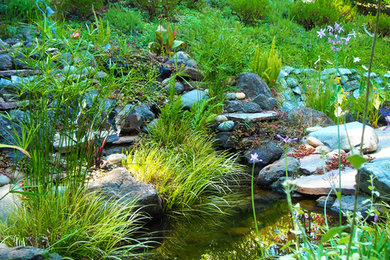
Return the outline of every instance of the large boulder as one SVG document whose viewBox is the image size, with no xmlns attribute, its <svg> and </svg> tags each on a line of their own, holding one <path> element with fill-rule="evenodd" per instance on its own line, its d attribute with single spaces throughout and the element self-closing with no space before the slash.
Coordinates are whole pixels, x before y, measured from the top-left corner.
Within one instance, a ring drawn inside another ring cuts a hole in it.
<svg viewBox="0 0 390 260">
<path fill-rule="evenodd" d="M 38 248 L 32 247 L 14 247 L 12 248 L 0 248 L 0 259 L 4 259 L 25 260 L 59 260 L 63 259 L 62 257 L 55 253 L 50 253 L 46 250 Z"/>
<path fill-rule="evenodd" d="M 252 165 L 251 158 L 251 154 L 257 153 L 258 154 L 258 158 L 262 160 L 261 162 L 256 162 L 255 165 L 255 171 L 257 172 L 259 171 L 266 166 L 274 162 L 279 159 L 282 155 L 283 154 L 283 150 L 279 145 L 274 142 L 270 142 L 251 150 L 247 151 L 245 154 L 246 159 L 248 165 Z"/>
<path fill-rule="evenodd" d="M 160 217 L 162 213 L 162 201 L 155 188 L 151 185 L 142 182 L 135 179 L 125 167 L 118 167 L 103 176 L 103 177 L 89 182 L 87 190 L 90 192 L 97 191 L 101 194 L 108 200 L 120 201 L 123 202 L 136 200 L 137 203 L 143 211 L 154 217 Z"/>
<path fill-rule="evenodd" d="M 359 186 L 361 190 L 367 193 L 371 194 L 371 189 L 370 191 L 369 186 L 375 186 L 375 191 L 379 192 L 381 198 L 390 201 L 390 158 L 389 158 L 384 158 L 376 159 L 370 163 L 366 163 L 359 169 L 360 179 L 360 184 Z M 370 180 L 370 176 L 374 177 L 373 185 L 371 185 Z"/>
<path fill-rule="evenodd" d="M 273 188 L 280 189 L 282 183 L 286 178 L 286 163 L 285 158 L 281 158 L 283 159 L 278 160 L 262 169 L 259 173 L 256 183 L 259 187 L 266 188 Z M 293 177 L 293 175 L 297 174 L 299 170 L 299 160 L 292 157 L 287 157 L 287 170 L 289 177 Z"/>
<path fill-rule="evenodd" d="M 309 108 L 300 106 L 302 107 L 299 107 L 289 111 L 289 118 L 297 120 L 301 123 L 306 127 L 319 126 L 325 127 L 334 125 L 334 123 L 332 119 L 331 119 L 326 115 L 322 112 Z"/>
<path fill-rule="evenodd" d="M 247 96 L 247 98 L 256 103 L 260 105 L 263 110 L 273 110 L 274 108 L 278 108 L 278 104 L 274 97 L 273 97 L 272 93 L 267 85 L 257 74 L 253 73 L 242 73 L 238 75 L 237 86 L 238 90 L 244 92 Z"/>
<path fill-rule="evenodd" d="M 353 149 L 358 149 L 360 146 L 362 133 L 362 129 L 363 125 L 359 122 L 353 122 L 345 124 L 339 126 L 340 134 L 340 141 L 341 149 L 348 151 L 352 148 Z M 309 136 L 312 136 L 318 139 L 332 150 L 338 149 L 338 129 L 337 125 L 322 128 L 316 131 L 310 133 Z M 365 153 L 372 152 L 376 151 L 378 147 L 378 137 L 373 128 L 367 125 L 365 128 L 363 150 Z"/>
</svg>

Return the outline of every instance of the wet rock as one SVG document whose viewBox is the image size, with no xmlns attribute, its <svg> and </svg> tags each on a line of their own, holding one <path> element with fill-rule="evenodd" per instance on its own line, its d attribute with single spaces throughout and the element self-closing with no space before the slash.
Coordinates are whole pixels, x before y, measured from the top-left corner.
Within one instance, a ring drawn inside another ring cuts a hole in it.
<svg viewBox="0 0 390 260">
<path fill-rule="evenodd" d="M 353 122 L 345 124 L 339 126 L 340 134 L 340 141 L 341 149 L 348 151 L 351 149 L 350 144 L 352 145 L 352 149 L 359 147 L 361 142 L 362 128 L 363 125 L 359 122 Z M 310 133 L 309 136 L 315 137 L 332 150 L 334 149 L 338 149 L 338 126 L 328 126 L 330 127 L 325 127 L 317 131 Z M 378 137 L 372 127 L 366 126 L 365 128 L 363 150 L 365 153 L 369 152 L 373 152 L 377 150 L 378 146 Z"/>
<path fill-rule="evenodd" d="M 259 173 L 256 183 L 259 187 L 267 188 L 269 189 L 273 183 L 278 182 L 278 185 L 281 185 L 282 181 L 285 180 L 286 172 L 286 167 L 285 158 L 282 158 L 263 168 Z M 292 157 L 287 157 L 287 171 L 290 177 L 291 176 L 299 172 L 299 161 Z M 273 185 L 275 189 L 276 188 L 281 188 L 281 186 L 277 187 Z"/>
<path fill-rule="evenodd" d="M 162 200 L 153 186 L 139 181 L 134 178 L 127 169 L 122 166 L 111 171 L 101 178 L 89 182 L 87 190 L 88 192 L 97 191 L 104 196 L 107 200 L 111 200 L 123 202 L 130 201 L 136 199 L 138 205 L 142 206 L 142 210 L 154 217 L 160 217 L 162 213 Z"/>
<path fill-rule="evenodd" d="M 334 125 L 334 123 L 328 116 L 321 112 L 310 108 L 304 107 L 300 107 L 294 110 L 292 110 L 290 114 L 289 112 L 289 118 L 299 120 L 305 127 L 320 126 L 324 126 L 322 127 Z"/>
<path fill-rule="evenodd" d="M 0 70 L 9 70 L 13 68 L 13 58 L 7 53 L 2 53 L 4 54 L 0 54 Z"/>
<path fill-rule="evenodd" d="M 249 99 L 256 103 L 260 105 L 263 110 L 272 110 L 279 107 L 269 88 L 265 82 L 255 73 L 242 73 L 238 75 L 237 88 L 241 91 L 245 93 Z"/>
<path fill-rule="evenodd" d="M 261 106 L 254 102 L 247 102 L 249 103 L 245 103 L 243 107 L 243 112 L 246 113 L 257 113 L 262 112 Z"/>
<path fill-rule="evenodd" d="M 15 247 L 11 248 L 0 248 L 0 259 L 4 259 L 25 260 L 44 260 L 42 259 L 51 260 L 62 260 L 63 258 L 57 254 L 55 253 L 50 253 L 46 250 L 38 248 L 32 247 Z"/>
<path fill-rule="evenodd" d="M 202 100 L 207 100 L 208 98 L 207 94 L 204 91 L 195 89 L 189 92 L 188 92 L 181 96 L 182 104 L 183 108 L 189 109 L 192 105 Z"/>
<path fill-rule="evenodd" d="M 346 82 L 343 86 L 344 90 L 348 92 L 351 91 L 353 91 L 359 89 L 360 85 L 360 82 L 357 80 L 353 80 Z"/>
<path fill-rule="evenodd" d="M 243 102 L 239 100 L 228 100 L 230 101 L 226 101 L 225 106 L 225 110 L 230 113 L 238 112 L 243 110 Z"/>
<path fill-rule="evenodd" d="M 266 144 L 256 148 L 257 149 L 250 150 L 245 153 L 245 157 L 248 165 L 252 165 L 252 164 L 251 160 L 250 162 L 251 154 L 257 153 L 258 154 L 258 158 L 262 160 L 262 162 L 259 162 L 255 163 L 255 172 L 257 172 L 266 166 L 274 162 L 280 158 L 283 153 L 283 149 L 277 144 L 274 142 L 270 142 Z"/>
<path fill-rule="evenodd" d="M 218 125 L 218 130 L 221 131 L 225 132 L 228 131 L 232 131 L 234 127 L 234 125 L 235 125 L 233 121 L 225 121 Z"/>
<path fill-rule="evenodd" d="M 372 185 L 370 182 L 370 176 L 374 176 L 373 185 L 375 187 L 375 191 L 378 191 L 380 194 L 380 198 L 390 201 L 390 157 L 386 158 L 376 159 L 370 163 L 366 163 L 359 169 L 360 179 L 360 184 L 359 186 L 361 190 L 371 195 L 371 191 L 368 187 Z"/>
</svg>

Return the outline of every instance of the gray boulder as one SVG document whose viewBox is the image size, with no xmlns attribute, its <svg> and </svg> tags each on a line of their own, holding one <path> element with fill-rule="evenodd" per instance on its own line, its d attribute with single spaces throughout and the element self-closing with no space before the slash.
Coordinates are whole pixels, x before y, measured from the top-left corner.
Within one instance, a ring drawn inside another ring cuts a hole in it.
<svg viewBox="0 0 390 260">
<path fill-rule="evenodd" d="M 334 125 L 334 122 L 326 115 L 322 112 L 309 108 L 301 106 L 295 109 L 289 111 L 289 118 L 292 120 L 298 120 L 306 127 L 310 127 L 318 125 L 321 126 L 329 126 Z"/>
<path fill-rule="evenodd" d="M 242 73 L 238 75 L 238 79 L 237 86 L 238 90 L 243 92 L 248 96 L 246 97 L 250 99 L 254 102 L 260 105 L 263 110 L 273 110 L 274 108 L 278 108 L 277 102 L 273 96 L 272 93 L 267 85 L 257 74 L 253 73 Z"/>
<path fill-rule="evenodd" d="M 32 247 L 14 247 L 12 248 L 0 248 L 0 259 L 4 259 L 25 260 L 62 260 L 63 258 L 57 254 L 55 253 L 50 253 L 46 250 L 38 248 Z"/>
<path fill-rule="evenodd" d="M 155 188 L 151 185 L 142 182 L 135 179 L 125 167 L 118 167 L 111 171 L 101 178 L 92 181 L 88 183 L 87 191 L 91 192 L 93 191 L 97 191 L 101 194 L 108 200 L 120 201 L 123 202 L 135 200 L 143 211 L 154 217 L 160 217 L 162 213 L 162 201 Z"/>
<path fill-rule="evenodd" d="M 235 147 L 235 143 L 234 141 L 232 132 L 218 132 L 215 137 L 216 141 L 215 142 L 216 146 L 217 146 L 223 149 L 234 149 Z"/>
<path fill-rule="evenodd" d="M 243 112 L 246 113 L 257 113 L 262 112 L 261 106 L 258 104 L 254 102 L 248 102 L 244 104 L 243 108 Z"/>
<path fill-rule="evenodd" d="M 227 112 L 231 113 L 238 112 L 243 110 L 243 106 L 244 106 L 243 102 L 239 100 L 229 100 L 225 102 L 225 108 Z"/>
<path fill-rule="evenodd" d="M 184 65 L 189 67 L 196 68 L 197 66 L 197 64 L 195 60 L 190 57 L 190 55 L 183 51 L 179 51 L 172 56 L 172 58 L 165 63 L 166 65 L 175 66 L 176 64 L 179 66 L 180 66 Z"/>
<path fill-rule="evenodd" d="M 390 158 L 381 158 L 377 159 L 370 163 L 366 163 L 359 169 L 360 179 L 360 184 L 359 186 L 361 190 L 371 195 L 371 191 L 368 187 L 371 186 L 370 179 L 371 174 L 374 178 L 373 182 L 373 186 L 375 186 L 375 191 L 379 192 L 381 198 L 390 201 Z"/>
<path fill-rule="evenodd" d="M 118 115 L 116 117 L 116 123 L 118 130 L 119 135 L 122 136 L 126 135 L 137 134 L 141 132 L 142 127 L 146 125 L 147 122 L 152 121 L 155 117 L 154 113 L 150 109 L 150 107 L 144 104 L 136 106 L 126 105 L 123 109 L 119 111 Z"/>
<path fill-rule="evenodd" d="M 341 211 L 344 212 L 353 212 L 354 206 L 354 198 L 353 194 L 348 196 L 341 196 Z M 371 204 L 367 201 L 368 197 L 358 196 L 357 201 L 357 211 L 360 212 L 363 216 L 367 215 L 366 212 L 369 208 Z M 338 212 L 340 211 L 340 202 L 337 198 L 331 207 L 332 210 Z"/>
<path fill-rule="evenodd" d="M 359 148 L 361 142 L 362 130 L 363 125 L 359 122 L 353 122 L 345 124 L 339 126 L 340 134 L 340 141 L 341 149 L 348 151 L 351 149 L 350 144 L 352 145 L 352 149 Z M 338 130 L 337 126 L 329 126 L 320 129 L 309 134 L 309 136 L 312 136 L 318 139 L 332 150 L 338 149 Z M 372 152 L 376 151 L 378 147 L 378 137 L 373 128 L 369 126 L 366 126 L 364 135 L 364 139 L 363 150 L 365 153 Z"/>
<path fill-rule="evenodd" d="M 209 98 L 205 92 L 201 90 L 196 89 L 191 91 L 190 91 L 181 96 L 182 104 L 183 108 L 188 109 L 190 109 L 191 106 L 198 102 L 202 100 L 206 100 Z"/>
<path fill-rule="evenodd" d="M 13 58 L 7 53 L 2 53 L 4 54 L 0 54 L 0 70 L 9 70 L 13 68 Z"/>
<path fill-rule="evenodd" d="M 251 160 L 250 162 L 251 154 L 257 153 L 258 154 L 258 158 L 262 160 L 262 162 L 259 162 L 255 163 L 255 172 L 259 171 L 267 165 L 268 165 L 274 162 L 279 159 L 283 153 L 283 149 L 278 145 L 274 142 L 270 142 L 253 150 L 247 151 L 245 155 L 246 160 L 248 165 L 252 165 L 252 164 Z"/>
<path fill-rule="evenodd" d="M 256 183 L 259 187 L 267 188 L 270 189 L 272 184 L 274 188 L 281 188 L 281 183 L 285 180 L 286 174 L 286 169 L 285 158 L 282 158 L 269 165 L 262 169 L 259 173 Z M 290 178 L 299 171 L 299 161 L 292 157 L 287 157 L 287 170 Z M 274 184 L 277 183 L 277 185 Z"/>
</svg>

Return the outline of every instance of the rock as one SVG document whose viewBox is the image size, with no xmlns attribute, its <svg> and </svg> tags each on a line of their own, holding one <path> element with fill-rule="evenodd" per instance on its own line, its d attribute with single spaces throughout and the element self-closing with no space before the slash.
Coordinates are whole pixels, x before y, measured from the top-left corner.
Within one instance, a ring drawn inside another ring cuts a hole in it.
<svg viewBox="0 0 390 260">
<path fill-rule="evenodd" d="M 15 145 L 15 143 L 13 143 L 14 137 L 15 139 L 15 134 L 14 129 L 18 134 L 20 138 L 22 134 L 21 131 L 19 124 L 25 117 L 25 113 L 19 110 L 11 110 L 9 113 L 10 117 L 11 115 L 11 120 L 2 116 L 0 116 L 0 143 L 5 144 L 10 144 Z"/>
<path fill-rule="evenodd" d="M 121 201 L 119 202 L 131 201 L 135 199 L 142 210 L 154 217 L 160 217 L 162 213 L 162 201 L 157 192 L 153 186 L 142 182 L 135 179 L 126 168 L 122 167 L 114 169 L 101 178 L 89 182 L 87 190 L 88 192 L 97 191 L 101 194 L 108 200 Z"/>
<path fill-rule="evenodd" d="M 305 131 L 308 133 L 310 133 L 321 129 L 323 127 L 319 126 L 316 125 L 316 126 L 306 128 Z"/>
<path fill-rule="evenodd" d="M 274 142 L 268 142 L 267 144 L 263 145 L 252 150 L 246 152 L 245 155 L 246 160 L 248 165 L 252 165 L 252 164 L 251 160 L 250 162 L 251 154 L 257 153 L 258 154 L 258 158 L 262 160 L 263 161 L 255 163 L 255 172 L 259 171 L 267 165 L 268 165 L 274 162 L 279 159 L 283 153 L 284 152 L 282 148 Z"/>
<path fill-rule="evenodd" d="M 0 54 L 0 70 L 9 70 L 13 68 L 13 60 L 11 56 L 7 53 L 2 53 L 4 54 Z"/>
<path fill-rule="evenodd" d="M 233 121 L 225 121 L 218 125 L 218 130 L 223 132 L 232 131 L 234 127 L 234 125 L 235 125 Z"/>
<path fill-rule="evenodd" d="M 219 147 L 223 149 L 234 149 L 235 147 L 235 143 L 232 137 L 233 136 L 232 132 L 220 132 L 216 134 L 215 139 L 216 139 L 215 144 Z"/>
<path fill-rule="evenodd" d="M 375 72 L 371 72 L 370 74 L 370 78 L 374 78 L 378 76 L 377 75 Z M 362 76 L 367 78 L 368 76 L 368 72 L 366 72 L 363 74 L 364 75 Z"/>
<path fill-rule="evenodd" d="M 266 111 L 268 112 L 254 113 L 232 113 L 222 114 L 225 116 L 229 119 L 236 119 L 242 121 L 262 121 L 276 119 L 278 118 L 278 114 L 274 111 Z"/>
<path fill-rule="evenodd" d="M 166 64 L 172 66 L 178 65 L 179 67 L 183 65 L 185 65 L 189 67 L 196 68 L 197 66 L 197 64 L 195 60 L 190 57 L 190 55 L 183 51 L 178 51 L 180 52 L 175 53 L 170 60 L 167 61 Z"/>
<path fill-rule="evenodd" d="M 316 202 L 317 206 L 322 207 L 322 208 L 326 206 L 326 208 L 331 208 L 331 207 L 334 203 L 334 202 L 336 199 L 336 197 L 332 196 L 326 197 L 328 196 L 322 196 L 320 197 L 316 200 Z"/>
<path fill-rule="evenodd" d="M 117 138 L 119 139 L 111 143 L 114 145 L 127 145 L 132 144 L 140 140 L 140 137 L 137 135 L 133 135 L 135 136 L 121 136 Z"/>
<path fill-rule="evenodd" d="M 186 66 L 182 71 L 184 77 L 188 77 L 193 80 L 196 81 L 201 81 L 205 78 L 204 77 L 199 69 L 192 67 Z"/>
<path fill-rule="evenodd" d="M 246 97 L 245 93 L 241 92 L 239 92 L 235 94 L 237 99 L 242 100 L 246 98 Z"/>
<path fill-rule="evenodd" d="M 299 120 L 305 127 L 318 126 L 329 126 L 334 125 L 334 123 L 328 116 L 321 112 L 310 108 L 304 107 L 300 107 L 292 111 L 289 114 L 289 118 Z"/>
<path fill-rule="evenodd" d="M 25 260 L 60 260 L 64 259 L 62 257 L 55 253 L 50 253 L 46 250 L 38 248 L 32 247 L 14 247 L 12 248 L 0 248 L 0 259 L 4 259 Z"/>
<path fill-rule="evenodd" d="M 260 187 L 266 188 L 270 188 L 270 185 L 280 180 L 279 184 L 281 184 L 281 182 L 285 180 L 286 173 L 286 169 L 285 158 L 282 158 L 278 160 L 269 165 L 268 165 L 260 171 L 257 179 L 256 184 Z M 298 160 L 292 157 L 287 157 L 287 170 L 290 177 L 298 172 L 299 162 Z"/>
<path fill-rule="evenodd" d="M 298 86 L 296 87 L 295 87 L 292 89 L 293 93 L 297 95 L 301 95 L 302 94 L 301 90 Z"/>
<path fill-rule="evenodd" d="M 342 196 L 341 199 L 341 208 L 342 212 L 353 212 L 354 206 L 354 196 L 350 195 L 351 196 Z M 369 198 L 361 196 L 358 196 L 357 201 L 357 211 L 361 213 L 364 216 L 368 214 L 364 213 L 370 208 L 370 203 L 366 200 Z M 334 211 L 339 212 L 340 210 L 340 203 L 338 199 L 336 199 L 333 204 L 331 208 Z"/>
<path fill-rule="evenodd" d="M 339 188 L 339 175 L 338 170 L 333 170 L 321 175 L 316 175 L 304 176 L 300 177 L 295 180 L 296 184 L 296 191 L 304 194 L 313 195 L 326 195 L 332 190 L 332 186 L 333 187 Z M 355 177 L 357 173 L 356 169 L 349 168 L 345 168 L 341 174 L 341 182 L 342 184 L 341 189 L 341 193 L 345 195 L 354 194 L 355 188 Z"/>
<path fill-rule="evenodd" d="M 254 102 L 247 102 L 249 103 L 245 103 L 243 107 L 243 112 L 246 113 L 257 113 L 262 112 L 261 106 Z M 230 112 L 229 110 L 228 112 Z"/>
<path fill-rule="evenodd" d="M 5 48 L 9 48 L 9 44 L 5 42 L 1 39 L 0 40 L 0 49 Z"/>
<path fill-rule="evenodd" d="M 107 160 L 108 164 L 113 165 L 121 165 L 122 167 L 122 163 L 124 160 L 125 162 L 127 158 L 125 154 L 119 153 L 114 153 L 116 154 L 112 154 L 108 156 L 106 160 Z"/>
<path fill-rule="evenodd" d="M 287 80 L 287 86 L 290 88 L 294 88 L 298 86 L 299 84 L 298 80 L 296 78 L 292 77 L 288 77 Z"/>
<path fill-rule="evenodd" d="M 360 82 L 357 80 L 353 80 L 346 82 L 343 86 L 344 90 L 347 92 L 354 91 L 358 89 L 359 89 L 360 85 Z"/>
<path fill-rule="evenodd" d="M 10 180 L 7 176 L 0 173 L 0 187 L 6 185 L 10 183 Z"/>
<path fill-rule="evenodd" d="M 12 82 L 12 81 L 7 79 L 1 78 L 0 79 L 0 87 L 15 87 Z"/>
<path fill-rule="evenodd" d="M 340 134 L 340 141 L 341 149 L 348 151 L 351 149 L 350 144 L 352 145 L 352 149 L 359 148 L 361 140 L 362 130 L 363 125 L 359 122 L 353 122 L 345 124 L 339 126 Z M 318 139 L 332 150 L 334 149 L 338 149 L 338 130 L 337 126 L 329 126 L 321 129 L 317 131 L 311 133 L 308 135 Z M 377 150 L 378 146 L 378 137 L 372 127 L 366 125 L 365 129 L 363 149 L 365 153 L 369 152 L 373 152 Z M 348 136 L 345 130 L 347 128 Z"/>
<path fill-rule="evenodd" d="M 242 73 L 238 75 L 237 89 L 245 93 L 250 100 L 260 105 L 263 110 L 272 110 L 279 107 L 269 88 L 265 82 L 255 73 Z"/>
<path fill-rule="evenodd" d="M 312 136 L 308 136 L 306 139 L 306 140 L 308 143 L 309 144 L 314 147 L 323 146 L 325 145 L 322 142 L 316 138 Z"/>
<path fill-rule="evenodd" d="M 341 75 L 351 75 L 352 73 L 352 71 L 347 68 L 339 68 L 338 70 Z"/>
<path fill-rule="evenodd" d="M 174 89 L 175 93 L 175 94 L 179 94 L 183 93 L 184 89 L 184 87 L 182 83 L 178 81 L 175 81 Z M 169 93 L 171 88 L 170 84 L 167 84 L 164 88 L 165 91 Z M 164 85 L 164 82 L 163 83 Z"/>
<path fill-rule="evenodd" d="M 321 146 L 317 146 L 315 149 L 314 154 L 326 154 L 330 152 L 330 150 L 327 146 L 323 146 L 323 145 Z"/>
<path fill-rule="evenodd" d="M 230 113 L 238 112 L 243 110 L 243 105 L 244 105 L 242 101 L 238 100 L 229 100 L 225 102 L 225 110 Z"/>
<path fill-rule="evenodd" d="M 390 157 L 387 158 L 376 159 L 370 163 L 366 163 L 362 165 L 363 166 L 359 169 L 360 179 L 360 183 L 359 188 L 366 193 L 371 194 L 371 191 L 368 186 L 374 186 L 376 191 L 380 192 L 380 198 L 389 201 L 390 199 Z M 374 178 L 373 185 L 370 182 L 370 178 L 371 174 Z"/>
<path fill-rule="evenodd" d="M 206 100 L 209 98 L 204 91 L 195 89 L 189 92 L 188 92 L 181 96 L 182 104 L 183 107 L 187 109 L 190 109 L 191 106 L 198 102 L 202 100 Z"/>
<path fill-rule="evenodd" d="M 120 111 L 116 117 L 118 132 L 119 136 L 129 135 L 136 134 L 141 132 L 141 127 L 145 125 L 147 121 L 152 121 L 155 117 L 154 113 L 150 109 L 150 107 L 144 104 L 136 106 L 127 105 Z"/>
<path fill-rule="evenodd" d="M 229 100 L 233 100 L 237 99 L 236 94 L 237 93 L 227 93 L 226 95 L 226 99 Z"/>
<path fill-rule="evenodd" d="M 14 193 L 9 193 L 11 187 L 10 183 L 6 185 L 0 187 L 0 198 L 2 198 L 0 201 L 0 221 L 6 221 L 9 215 L 15 212 L 15 211 L 20 204 L 21 202 L 18 196 Z"/>
<path fill-rule="evenodd" d="M 95 76 L 95 78 L 99 79 L 103 79 L 108 77 L 108 74 L 105 72 L 101 71 L 97 71 L 94 76 Z"/>
<path fill-rule="evenodd" d="M 322 158 L 321 157 L 323 156 L 316 154 L 311 154 L 300 159 L 300 171 L 307 175 L 309 175 L 317 172 L 317 168 L 323 168 L 321 167 L 324 163 Z"/>
<path fill-rule="evenodd" d="M 159 77 L 163 80 L 167 79 L 171 76 L 172 72 L 173 71 L 171 67 L 168 67 L 163 65 L 161 66 L 159 71 L 160 75 Z"/>
<path fill-rule="evenodd" d="M 229 120 L 228 119 L 226 116 L 223 115 L 219 115 L 215 117 L 215 121 L 219 123 L 221 123 Z"/>
<path fill-rule="evenodd" d="M 21 105 L 19 102 L 10 101 L 12 102 L 6 102 L 2 101 L 4 102 L 0 102 L 0 110 L 4 111 L 7 110 L 11 110 L 16 109 L 22 106 Z"/>
</svg>

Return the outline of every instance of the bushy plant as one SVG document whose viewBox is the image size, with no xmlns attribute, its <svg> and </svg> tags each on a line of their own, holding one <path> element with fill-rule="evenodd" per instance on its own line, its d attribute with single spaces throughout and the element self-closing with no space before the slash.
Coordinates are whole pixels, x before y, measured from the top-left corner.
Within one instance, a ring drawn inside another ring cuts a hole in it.
<svg viewBox="0 0 390 260">
<path fill-rule="evenodd" d="M 98 10 L 102 8 L 104 4 L 104 0 L 54 0 L 53 2 L 55 5 L 57 10 L 66 17 L 66 16 L 70 15 L 74 15 L 82 17 L 86 17 L 92 15 L 93 13 L 93 9 Z"/>
<path fill-rule="evenodd" d="M 35 18 L 37 16 L 36 1 L 34 0 L 6 0 L 2 2 L 4 3 L 0 3 L 0 13 L 4 20 L 12 20 L 19 19 L 23 21 L 27 21 L 26 20 Z"/>
<path fill-rule="evenodd" d="M 279 58 L 275 49 L 275 36 L 272 42 L 271 50 L 268 54 L 264 53 L 261 53 L 260 47 L 257 47 L 254 54 L 251 68 L 252 72 L 256 73 L 266 82 L 269 87 L 273 87 L 279 75 L 281 69 L 282 63 L 281 59 Z"/>
<path fill-rule="evenodd" d="M 234 13 L 236 13 L 245 24 L 252 23 L 254 23 L 261 19 L 265 16 L 267 12 L 268 0 L 229 0 L 229 3 Z"/>
<path fill-rule="evenodd" d="M 112 25 L 116 27 L 122 31 L 123 33 L 127 33 L 136 31 L 141 29 L 142 27 L 142 18 L 141 14 L 137 11 L 127 9 L 119 7 L 120 6 L 116 5 L 114 6 L 109 8 L 109 9 L 105 15 L 105 17 L 109 22 Z"/>
<path fill-rule="evenodd" d="M 154 1 L 146 0 L 134 0 L 135 5 L 140 9 L 146 11 L 152 19 L 153 18 L 159 16 L 169 17 L 172 13 L 174 9 L 180 2 L 180 0 L 152 0 Z"/>
<path fill-rule="evenodd" d="M 292 8 L 290 14 L 292 19 L 302 26 L 307 30 L 310 30 L 315 27 L 322 26 L 328 24 L 332 24 L 341 20 L 345 22 L 351 21 L 355 18 L 356 14 L 356 10 L 352 7 L 346 4 L 345 4 L 343 0 L 327 1 L 329 0 L 318 0 L 314 1 L 306 2 L 300 0 L 295 3 Z"/>
<path fill-rule="evenodd" d="M 385 14 L 383 14 L 379 16 L 378 30 L 378 34 L 384 37 L 390 35 L 390 16 Z M 368 22 L 368 27 L 372 33 L 374 31 L 376 19 L 375 20 L 375 16 L 367 16 Z"/>
<path fill-rule="evenodd" d="M 177 29 L 173 30 L 169 25 L 167 29 L 166 29 L 161 25 L 159 25 L 156 30 L 155 33 L 156 39 L 152 42 L 149 43 L 149 50 L 153 53 L 157 54 L 158 55 L 166 55 L 170 56 L 174 54 L 173 50 L 179 47 L 183 47 L 184 46 L 184 42 L 183 41 L 175 40 L 177 32 Z"/>
</svg>

